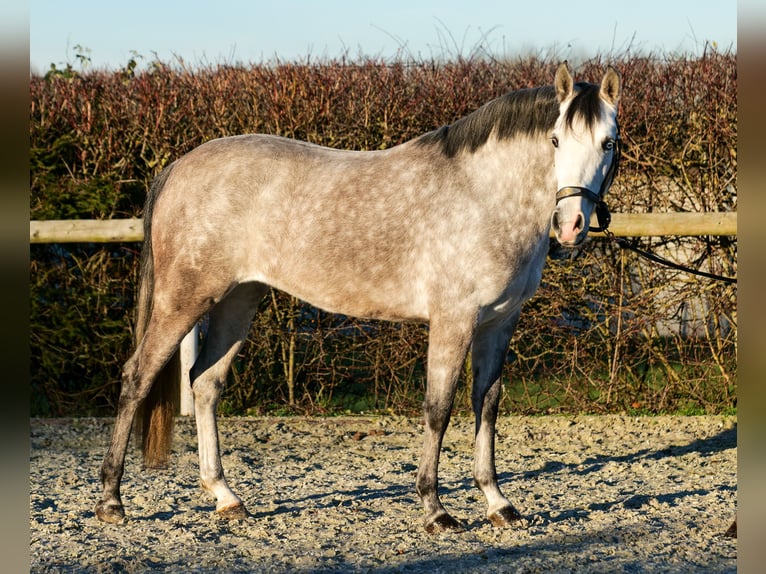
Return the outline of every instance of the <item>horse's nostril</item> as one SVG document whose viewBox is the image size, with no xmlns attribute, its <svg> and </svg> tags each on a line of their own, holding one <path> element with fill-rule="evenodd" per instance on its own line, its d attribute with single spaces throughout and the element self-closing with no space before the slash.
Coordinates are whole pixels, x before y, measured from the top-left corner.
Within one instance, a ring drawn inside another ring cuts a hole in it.
<svg viewBox="0 0 766 574">
<path fill-rule="evenodd" d="M 575 224 L 575 230 L 578 231 L 582 230 L 584 226 L 584 217 L 582 213 L 578 213 L 577 218 Z"/>
<path fill-rule="evenodd" d="M 554 229 L 555 230 L 559 230 L 560 226 L 559 227 L 558 212 L 556 211 L 555 210 L 552 216 L 552 225 Z"/>
</svg>

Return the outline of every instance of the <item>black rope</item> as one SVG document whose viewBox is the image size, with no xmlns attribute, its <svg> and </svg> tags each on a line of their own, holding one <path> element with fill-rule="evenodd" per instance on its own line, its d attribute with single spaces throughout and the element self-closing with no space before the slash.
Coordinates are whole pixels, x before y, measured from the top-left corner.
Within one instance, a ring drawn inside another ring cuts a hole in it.
<svg viewBox="0 0 766 574">
<path fill-rule="evenodd" d="M 630 250 L 652 261 L 684 272 L 732 284 L 736 283 L 738 279 L 701 271 L 675 263 L 657 255 L 645 251 L 631 244 L 623 238 L 618 238 L 608 230 L 604 230 L 605 235 L 620 246 L 621 248 Z"/>
</svg>

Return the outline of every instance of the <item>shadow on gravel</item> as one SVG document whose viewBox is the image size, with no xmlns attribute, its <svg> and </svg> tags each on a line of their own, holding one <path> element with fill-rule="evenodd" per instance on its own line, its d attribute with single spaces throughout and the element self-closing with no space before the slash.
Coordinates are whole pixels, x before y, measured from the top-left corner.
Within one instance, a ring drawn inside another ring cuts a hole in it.
<svg viewBox="0 0 766 574">
<path fill-rule="evenodd" d="M 542 469 L 526 472 L 514 476 L 511 472 L 499 476 L 503 481 L 524 480 L 536 480 L 541 474 L 558 472 L 567 470 L 576 475 L 587 475 L 599 470 L 608 463 L 618 463 L 627 464 L 643 461 L 661 460 L 670 457 L 679 457 L 695 453 L 706 456 L 737 447 L 737 430 L 736 425 L 732 428 L 724 430 L 716 435 L 703 439 L 695 440 L 686 445 L 674 445 L 656 450 L 642 449 L 635 452 L 616 456 L 609 455 L 592 457 L 576 464 L 567 464 L 556 461 L 549 461 Z M 633 494 L 620 499 L 557 512 L 540 512 L 525 516 L 529 519 L 533 517 L 545 524 L 588 518 L 591 511 L 608 511 L 621 507 L 632 509 L 638 509 L 653 502 L 672 505 L 689 496 L 699 496 L 707 494 L 713 489 L 720 490 L 736 490 L 736 487 L 721 485 L 711 485 L 711 489 L 702 489 L 688 490 L 656 495 Z M 711 571 L 729 571 L 725 569 L 720 570 L 714 567 Z"/>
<path fill-rule="evenodd" d="M 621 455 L 598 455 L 575 464 L 568 464 L 557 461 L 549 461 L 541 469 L 524 472 L 520 475 L 513 476 L 510 472 L 500 476 L 505 479 L 526 480 L 536 478 L 542 474 L 553 473 L 568 469 L 574 474 L 585 475 L 599 470 L 608 463 L 632 463 L 644 460 L 660 460 L 670 457 L 677 457 L 695 453 L 708 456 L 737 446 L 737 430 L 736 425 L 732 428 L 724 430 L 718 434 L 707 438 L 693 441 L 687 445 L 674 445 L 657 450 L 643 449 L 634 452 Z"/>
<path fill-rule="evenodd" d="M 497 476 L 503 484 L 534 480 L 543 474 L 565 471 L 584 476 L 597 471 L 609 463 L 629 464 L 643 460 L 651 461 L 697 453 L 707 456 L 732 448 L 736 448 L 737 431 L 736 426 L 711 437 L 696 440 L 686 445 L 672 446 L 656 450 L 644 449 L 621 455 L 598 455 L 576 464 L 568 464 L 550 460 L 541 469 L 517 473 L 501 473 Z M 392 485 L 381 488 L 361 487 L 344 491 L 332 490 L 295 499 L 274 501 L 278 508 L 271 510 L 256 511 L 252 515 L 255 519 L 283 514 L 298 513 L 305 509 L 305 503 L 312 502 L 312 507 L 318 510 L 344 506 L 351 506 L 360 502 L 378 499 L 404 499 L 408 502 L 417 503 L 413 486 Z M 696 489 L 658 495 L 633 494 L 620 499 L 597 504 L 592 504 L 587 507 L 554 512 L 550 511 L 534 513 L 524 516 L 528 519 L 534 518 L 546 524 L 587 517 L 591 511 L 606 511 L 619 506 L 636 509 L 653 502 L 673 504 L 686 497 L 706 494 L 710 490 Z M 439 485 L 442 495 L 475 490 L 472 479 L 466 479 L 450 485 Z M 469 529 L 483 525 L 483 520 L 475 524 L 463 524 Z M 735 487 L 710 485 L 721 490 L 731 490 Z"/>
<path fill-rule="evenodd" d="M 727 429 L 716 435 L 707 438 L 693 441 L 687 445 L 674 445 L 657 450 L 643 449 L 634 452 L 621 455 L 598 455 L 577 463 L 563 463 L 559 461 L 549 461 L 542 468 L 521 473 L 503 473 L 497 476 L 504 481 L 519 480 L 528 480 L 538 478 L 541 474 L 555 473 L 566 470 L 578 475 L 586 475 L 599 470 L 608 463 L 633 463 L 643 460 L 660 460 L 670 457 L 678 457 L 694 453 L 706 456 L 737 447 L 737 430 L 735 424 L 734 428 Z"/>
<path fill-rule="evenodd" d="M 287 500 L 275 500 L 274 504 L 278 505 L 277 509 L 252 512 L 251 517 L 255 519 L 276 516 L 282 514 L 299 513 L 306 510 L 306 503 L 311 503 L 310 508 L 314 510 L 320 510 L 332 508 L 357 506 L 362 502 L 378 499 L 383 499 L 393 501 L 404 498 L 409 503 L 416 501 L 414 494 L 414 486 L 392 485 L 380 488 L 361 487 L 348 490 L 335 490 L 329 489 L 325 492 Z M 365 514 L 372 515 L 382 514 L 382 512 L 375 512 L 367 509 Z"/>
<path fill-rule="evenodd" d="M 475 554 L 435 556 L 394 565 L 364 570 L 373 574 L 415 573 L 458 573 L 463 574 L 475 572 L 614 572 L 637 573 L 693 571 L 697 573 L 715 574 L 736 572 L 736 559 L 727 554 L 725 550 L 719 556 L 712 553 L 700 555 L 699 560 L 671 566 L 660 556 L 655 561 L 645 555 L 637 541 L 649 535 L 642 531 L 640 525 L 624 527 L 620 532 L 606 530 L 591 532 L 586 535 L 559 535 L 509 548 L 489 548 Z M 343 564 L 338 564 L 335 568 L 312 572 L 343 572 Z M 609 555 L 595 553 L 606 546 L 613 548 Z M 721 540 L 721 547 L 728 547 L 732 543 Z"/>
<path fill-rule="evenodd" d="M 549 461 L 542 468 L 518 473 L 499 473 L 498 478 L 501 484 L 520 484 L 524 481 L 533 481 L 545 474 L 552 474 L 564 471 L 583 476 L 596 472 L 609 463 L 629 464 L 641 461 L 661 460 L 670 457 L 679 457 L 695 453 L 708 456 L 737 447 L 737 430 L 736 425 L 732 428 L 724 430 L 716 435 L 703 439 L 695 440 L 686 445 L 674 445 L 657 450 L 641 449 L 634 452 L 621 455 L 600 455 L 588 458 L 578 463 L 563 463 L 559 461 Z M 685 490 L 666 494 L 654 495 L 632 494 L 619 499 L 567 510 L 547 511 L 524 514 L 525 518 L 540 521 L 542 525 L 580 519 L 587 519 L 591 511 L 608 511 L 618 507 L 638 509 L 654 501 L 672 505 L 687 497 L 707 494 L 713 489 L 724 491 L 736 490 L 735 486 L 711 485 L 711 489 Z M 474 490 L 473 481 L 467 479 L 457 484 L 439 487 L 442 494 Z M 483 522 L 465 525 L 469 529 L 480 526 Z"/>
</svg>

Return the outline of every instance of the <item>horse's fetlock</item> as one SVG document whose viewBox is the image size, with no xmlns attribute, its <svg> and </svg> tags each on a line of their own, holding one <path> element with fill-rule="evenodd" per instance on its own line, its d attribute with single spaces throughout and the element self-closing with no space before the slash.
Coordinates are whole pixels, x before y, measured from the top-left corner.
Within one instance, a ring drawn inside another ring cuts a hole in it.
<svg viewBox="0 0 766 574">
<path fill-rule="evenodd" d="M 480 473 L 474 474 L 474 485 L 478 488 L 483 491 L 489 487 L 497 486 L 497 477 L 495 473 L 492 473 L 491 475 Z"/>
<path fill-rule="evenodd" d="M 421 498 L 425 498 L 433 496 L 437 491 L 437 487 L 435 483 L 431 480 L 426 478 L 418 478 L 416 482 L 416 491 Z"/>
</svg>

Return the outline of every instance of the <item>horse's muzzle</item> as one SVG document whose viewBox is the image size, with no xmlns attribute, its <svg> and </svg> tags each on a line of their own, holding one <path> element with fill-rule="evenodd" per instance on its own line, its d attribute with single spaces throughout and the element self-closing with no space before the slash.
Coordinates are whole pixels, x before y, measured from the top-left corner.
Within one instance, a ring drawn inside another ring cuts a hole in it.
<svg viewBox="0 0 766 574">
<path fill-rule="evenodd" d="M 564 246 L 574 246 L 579 244 L 584 238 L 586 234 L 584 231 L 586 227 L 584 214 L 579 210 L 565 218 L 557 207 L 553 213 L 551 219 L 551 226 L 559 243 Z"/>
<path fill-rule="evenodd" d="M 568 186 L 559 189 L 556 195 L 556 206 L 562 200 L 571 197 L 583 197 L 589 201 L 594 205 L 598 223 L 597 227 L 588 226 L 588 230 L 592 232 L 602 232 L 607 230 L 611 221 L 611 215 L 607 206 L 603 199 L 603 194 L 594 192 L 588 188 L 576 186 Z M 564 235 L 565 241 L 563 244 L 572 244 L 568 232 L 562 225 L 561 219 L 558 208 L 553 213 L 552 224 L 553 228 L 556 233 L 557 238 L 561 243 L 560 229 L 565 231 Z M 575 227 L 579 233 L 586 224 L 585 221 L 580 222 L 580 217 L 584 217 L 580 210 L 575 216 Z M 575 241 L 574 244 L 578 244 L 584 237 L 584 233 L 583 236 L 579 241 Z"/>
</svg>

